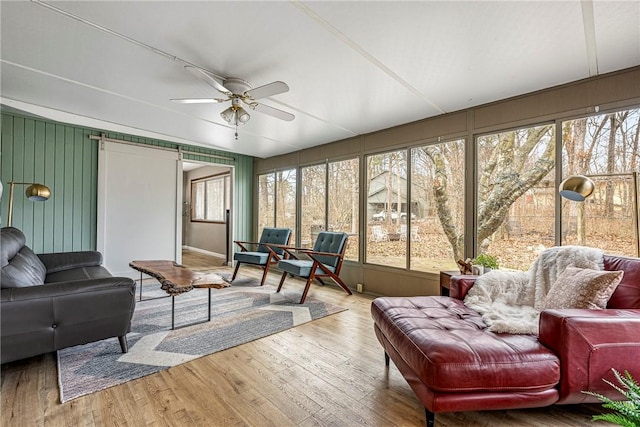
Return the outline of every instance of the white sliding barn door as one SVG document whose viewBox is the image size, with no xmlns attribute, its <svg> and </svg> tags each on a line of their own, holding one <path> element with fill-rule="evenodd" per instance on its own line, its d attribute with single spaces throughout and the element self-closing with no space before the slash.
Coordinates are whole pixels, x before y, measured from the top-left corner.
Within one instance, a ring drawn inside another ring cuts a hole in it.
<svg viewBox="0 0 640 427">
<path fill-rule="evenodd" d="M 178 214 L 179 206 L 177 201 L 181 194 L 182 174 L 179 170 L 178 153 L 139 146 L 135 146 L 104 141 L 99 151 L 98 186 L 97 250 L 103 253 L 105 266 L 113 275 L 135 277 L 140 275 L 127 265 L 133 260 L 172 260 L 181 261 L 179 255 L 181 232 L 177 221 L 182 219 Z"/>
</svg>

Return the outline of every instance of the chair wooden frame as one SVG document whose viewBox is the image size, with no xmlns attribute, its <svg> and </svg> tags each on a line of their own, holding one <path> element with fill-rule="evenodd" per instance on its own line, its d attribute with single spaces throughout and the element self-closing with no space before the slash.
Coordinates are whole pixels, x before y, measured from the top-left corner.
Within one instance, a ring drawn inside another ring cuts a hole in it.
<svg viewBox="0 0 640 427">
<path fill-rule="evenodd" d="M 290 255 L 285 251 L 282 256 L 275 252 L 272 246 L 276 246 L 282 248 L 286 247 L 286 245 L 279 245 L 267 243 L 244 241 L 234 241 L 240 248 L 242 252 L 251 252 L 248 248 L 248 246 L 254 246 L 256 247 L 263 246 L 267 248 L 269 252 L 266 264 L 263 265 L 259 264 L 246 263 L 244 264 L 256 265 L 263 269 L 263 273 L 261 281 L 261 287 L 265 283 L 268 272 L 271 265 L 276 264 L 281 260 L 286 258 Z M 235 280 L 237 274 L 240 266 L 244 262 L 236 261 L 236 265 L 232 276 L 231 281 Z M 287 240 L 287 245 L 291 238 L 291 233 Z"/>
<path fill-rule="evenodd" d="M 348 295 L 352 295 L 352 292 L 346 284 L 339 277 L 347 244 L 345 243 L 339 253 L 329 252 L 320 252 L 309 249 L 303 248 L 288 247 L 279 245 L 273 245 L 283 249 L 289 258 L 299 259 L 296 253 L 301 253 L 310 258 L 313 262 L 310 273 L 307 279 L 300 303 L 303 304 L 305 300 L 312 282 L 315 278 L 321 285 L 326 285 L 322 278 L 329 277 L 345 291 Z M 335 272 L 332 272 L 327 266 L 316 258 L 320 256 L 338 257 L 338 262 L 335 268 Z M 279 293 L 286 278 L 289 273 L 285 271 L 282 275 L 277 291 Z M 316 274 L 316 269 L 320 269 L 325 274 Z"/>
</svg>

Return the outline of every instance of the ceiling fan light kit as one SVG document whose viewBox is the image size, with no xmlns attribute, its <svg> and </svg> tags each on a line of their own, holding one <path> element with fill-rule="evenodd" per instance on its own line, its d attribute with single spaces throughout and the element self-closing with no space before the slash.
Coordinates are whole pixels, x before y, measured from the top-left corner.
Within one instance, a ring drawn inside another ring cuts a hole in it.
<svg viewBox="0 0 640 427">
<path fill-rule="evenodd" d="M 263 98 L 286 92 L 290 89 L 284 82 L 277 81 L 255 88 L 247 81 L 236 78 L 225 78 L 222 83 L 212 74 L 202 69 L 191 66 L 184 66 L 188 71 L 227 97 L 226 99 L 216 98 L 176 98 L 170 100 L 179 103 L 218 103 L 231 101 L 232 105 L 220 113 L 221 118 L 236 128 L 235 136 L 237 141 L 237 126 L 247 123 L 252 116 L 243 108 L 242 103 L 246 104 L 251 109 L 285 121 L 292 121 L 296 116 L 285 111 L 256 102 L 257 99 Z"/>
</svg>

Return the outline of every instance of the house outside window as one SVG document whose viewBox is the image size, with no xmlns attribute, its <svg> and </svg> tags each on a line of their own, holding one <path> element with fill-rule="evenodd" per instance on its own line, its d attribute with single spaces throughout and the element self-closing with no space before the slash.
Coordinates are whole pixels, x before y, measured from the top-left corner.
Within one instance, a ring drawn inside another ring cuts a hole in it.
<svg viewBox="0 0 640 427">
<path fill-rule="evenodd" d="M 226 222 L 225 214 L 227 209 L 230 209 L 230 174 L 212 176 L 191 181 L 191 202 L 192 206 L 191 213 L 191 221 L 196 222 Z"/>
</svg>

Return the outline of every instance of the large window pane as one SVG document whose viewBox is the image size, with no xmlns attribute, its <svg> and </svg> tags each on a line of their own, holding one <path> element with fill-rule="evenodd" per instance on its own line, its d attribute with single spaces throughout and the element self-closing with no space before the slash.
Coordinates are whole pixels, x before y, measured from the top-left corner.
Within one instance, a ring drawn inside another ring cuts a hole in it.
<svg viewBox="0 0 640 427">
<path fill-rule="evenodd" d="M 230 175 L 223 176 L 211 177 L 191 181 L 192 193 L 191 198 L 193 207 L 191 221 L 217 222 L 225 222 L 225 210 L 230 208 Z"/>
<path fill-rule="evenodd" d="M 261 235 L 263 227 L 275 227 L 275 174 L 273 173 L 258 175 L 258 235 Z"/>
<path fill-rule="evenodd" d="M 296 169 L 289 169 L 291 170 L 280 171 L 276 173 L 276 212 L 275 223 L 277 227 L 288 228 L 292 229 L 291 245 L 296 245 Z"/>
<path fill-rule="evenodd" d="M 367 156 L 367 198 L 366 202 L 367 212 L 367 231 L 366 262 L 395 267 L 406 268 L 406 242 L 400 239 L 400 215 L 407 212 L 407 152 L 403 150 L 387 153 Z"/>
<path fill-rule="evenodd" d="M 305 247 L 312 247 L 319 232 L 325 229 L 326 217 L 325 209 L 326 199 L 326 163 L 319 165 L 311 166 L 301 168 L 301 231 L 300 229 L 301 239 L 300 246 Z"/>
<path fill-rule="evenodd" d="M 410 268 L 414 270 L 436 272 L 442 270 L 457 270 L 456 260 L 464 257 L 464 189 L 465 171 L 464 140 L 457 140 L 412 149 L 412 171 L 411 180 L 412 184 L 409 225 L 401 225 L 401 239 L 409 239 L 410 247 Z M 404 223 L 403 217 L 400 222 Z"/>
<path fill-rule="evenodd" d="M 554 218 L 555 194 L 555 125 L 545 125 L 482 136 L 477 139 L 478 190 L 477 197 L 477 252 L 498 256 L 501 267 L 513 268 L 527 270 L 538 255 L 540 248 L 555 246 Z"/>
<path fill-rule="evenodd" d="M 345 255 L 345 259 L 358 261 L 359 235 L 358 231 L 359 227 L 358 215 L 359 209 L 359 162 L 357 158 L 348 160 L 329 163 L 328 168 L 328 222 L 330 231 L 342 231 L 349 234 L 349 239 Z"/>
<path fill-rule="evenodd" d="M 591 177 L 595 183 L 595 192 L 584 202 L 574 202 L 562 199 L 562 244 L 574 244 L 601 248 L 607 253 L 631 256 L 638 256 L 637 223 L 638 208 L 637 203 L 638 174 L 640 170 L 639 133 L 640 109 L 634 109 L 563 122 L 563 177 L 579 174 Z"/>
</svg>

